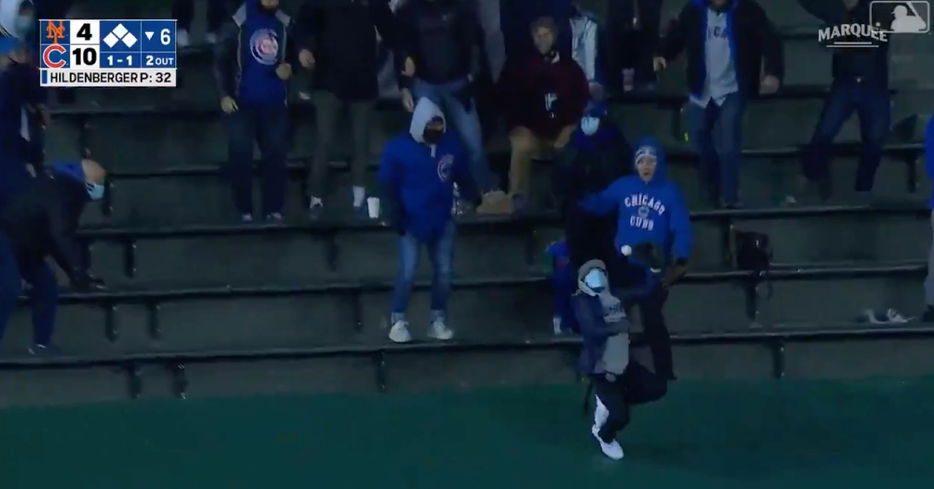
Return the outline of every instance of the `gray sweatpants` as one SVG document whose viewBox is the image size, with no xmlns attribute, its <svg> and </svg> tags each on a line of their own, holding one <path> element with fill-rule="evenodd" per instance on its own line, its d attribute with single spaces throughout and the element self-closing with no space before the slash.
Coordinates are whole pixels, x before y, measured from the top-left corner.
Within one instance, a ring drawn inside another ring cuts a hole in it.
<svg viewBox="0 0 934 489">
<path fill-rule="evenodd" d="M 925 283 L 925 294 L 926 304 L 929 306 L 934 306 L 934 240 L 933 238 L 929 253 L 928 270 L 928 274 Z M 932 210 L 931 217 L 932 231 L 934 231 L 934 210 Z"/>
</svg>

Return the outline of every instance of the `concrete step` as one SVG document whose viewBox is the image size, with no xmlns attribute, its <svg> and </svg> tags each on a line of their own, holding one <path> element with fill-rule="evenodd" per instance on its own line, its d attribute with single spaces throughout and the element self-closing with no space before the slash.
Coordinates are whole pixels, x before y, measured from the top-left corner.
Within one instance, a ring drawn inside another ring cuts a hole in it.
<svg viewBox="0 0 934 489">
<path fill-rule="evenodd" d="M 171 228 L 151 233 L 143 229 L 137 237 L 131 232 L 94 240 L 90 248 L 93 266 L 113 287 L 138 289 L 182 284 L 200 286 L 227 284 L 240 286 L 317 283 L 344 278 L 388 280 L 395 276 L 398 267 L 396 235 L 387 228 L 347 228 L 329 232 L 301 227 L 257 229 L 236 227 L 225 233 L 197 234 L 198 228 L 180 228 L 181 234 L 171 234 Z M 776 264 L 855 262 L 866 263 L 925 259 L 928 249 L 928 240 L 892 240 L 890 236 L 924 236 L 929 232 L 928 218 L 923 213 L 912 211 L 897 215 L 865 213 L 748 219 L 737 217 L 721 222 L 713 218 L 695 220 L 691 265 L 697 270 L 717 269 L 728 264 L 729 249 L 723 241 L 730 222 L 736 229 L 764 232 L 770 236 Z M 466 223 L 460 227 L 455 254 L 455 274 L 460 277 L 513 276 L 542 271 L 546 245 L 563 237 L 563 229 L 558 221 L 540 223 L 501 221 L 495 224 Z M 428 259 L 423 258 L 418 276 L 430 278 Z M 856 231 L 860 240 L 848 239 Z M 134 268 L 129 276 L 125 271 L 128 266 Z M 128 250 L 132 253 L 132 261 L 127 261 Z M 198 264 L 195 274 L 191 264 Z"/>
<path fill-rule="evenodd" d="M 333 346 L 351 343 L 373 345 L 386 343 L 391 290 L 389 282 L 372 288 L 338 287 L 302 289 L 283 288 L 186 291 L 135 294 L 126 292 L 113 296 L 110 310 L 106 299 L 94 306 L 85 303 L 67 304 L 61 308 L 56 342 L 76 355 L 150 351 L 185 351 L 209 348 L 226 349 Z M 758 323 L 771 324 L 790 322 L 842 322 L 855 320 L 865 308 L 883 309 L 892 307 L 912 315 L 924 303 L 921 282 L 924 267 L 914 264 L 895 268 L 864 267 L 858 270 L 822 269 L 793 273 L 776 272 L 773 296 L 760 300 Z M 551 331 L 551 294 L 546 281 L 530 277 L 511 281 L 495 280 L 456 281 L 450 307 L 450 323 L 461 339 L 473 341 L 498 341 L 537 337 Z M 742 331 L 752 323 L 746 313 L 746 294 L 741 275 L 696 274 L 673 290 L 666 308 L 667 321 L 672 332 Z M 413 294 L 408 313 L 414 337 L 422 339 L 427 326 L 430 292 L 422 282 Z M 30 343 L 27 313 L 22 307 L 11 322 L 1 351 L 18 352 Z"/>
</svg>

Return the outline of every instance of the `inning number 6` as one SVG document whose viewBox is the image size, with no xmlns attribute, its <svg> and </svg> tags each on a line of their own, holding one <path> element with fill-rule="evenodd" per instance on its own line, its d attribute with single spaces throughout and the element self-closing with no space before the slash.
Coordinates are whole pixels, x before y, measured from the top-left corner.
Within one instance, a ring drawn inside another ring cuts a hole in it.
<svg viewBox="0 0 934 489">
<path fill-rule="evenodd" d="M 166 28 L 161 30 L 160 35 L 160 40 L 163 45 L 169 45 L 171 41 L 170 33 L 169 29 Z"/>
</svg>

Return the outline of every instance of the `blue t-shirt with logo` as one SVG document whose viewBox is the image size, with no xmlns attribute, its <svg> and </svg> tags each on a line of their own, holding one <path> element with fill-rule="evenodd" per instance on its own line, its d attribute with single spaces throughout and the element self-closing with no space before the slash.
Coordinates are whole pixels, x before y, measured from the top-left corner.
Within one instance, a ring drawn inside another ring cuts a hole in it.
<svg viewBox="0 0 934 489">
<path fill-rule="evenodd" d="M 284 103 L 287 93 L 287 82 L 280 79 L 276 73 L 277 66 L 284 61 L 288 32 L 289 17 L 281 12 L 269 13 L 260 10 L 258 1 L 247 1 L 243 7 L 240 28 L 240 48 L 239 59 L 241 70 L 238 91 L 238 101 L 247 105 L 264 105 Z"/>
</svg>

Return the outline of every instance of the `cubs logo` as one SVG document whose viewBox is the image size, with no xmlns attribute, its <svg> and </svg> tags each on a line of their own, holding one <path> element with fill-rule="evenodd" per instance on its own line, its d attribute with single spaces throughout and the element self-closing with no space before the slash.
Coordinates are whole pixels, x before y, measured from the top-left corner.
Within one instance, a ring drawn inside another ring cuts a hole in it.
<svg viewBox="0 0 934 489">
<path fill-rule="evenodd" d="M 647 206 L 640 206 L 637 212 L 638 212 L 639 217 L 643 218 L 647 218 L 649 214 L 650 210 Z"/>
<path fill-rule="evenodd" d="M 272 65 L 276 64 L 278 57 L 279 45 L 277 33 L 271 29 L 260 29 L 253 33 L 250 39 L 250 45 L 251 53 L 255 60 L 264 65 Z"/>
<path fill-rule="evenodd" d="M 442 157 L 439 161 L 437 169 L 439 179 L 443 182 L 446 182 L 450 181 L 453 169 L 454 159 L 454 155 L 447 154 Z"/>
</svg>

